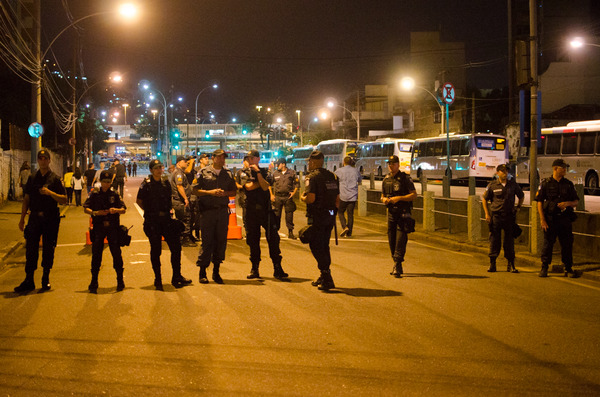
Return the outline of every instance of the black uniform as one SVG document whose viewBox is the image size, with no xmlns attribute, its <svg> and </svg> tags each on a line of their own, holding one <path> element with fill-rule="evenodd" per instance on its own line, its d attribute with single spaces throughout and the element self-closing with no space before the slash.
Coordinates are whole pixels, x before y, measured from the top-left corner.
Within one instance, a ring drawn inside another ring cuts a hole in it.
<svg viewBox="0 0 600 397">
<path fill-rule="evenodd" d="M 123 269 L 123 262 L 119 240 L 120 214 L 113 214 L 92 216 L 92 225 L 93 227 L 91 235 L 92 245 L 92 256 L 91 267 L 92 277 L 97 276 L 101 266 L 102 256 L 104 245 L 104 239 L 107 239 L 110 251 L 113 258 L 113 267 L 117 274 L 117 278 L 122 281 Z M 111 208 L 122 208 L 127 209 L 120 196 L 116 191 L 109 189 L 105 192 L 100 189 L 94 189 L 83 205 L 84 209 L 88 208 L 93 211 L 107 210 Z"/>
<path fill-rule="evenodd" d="M 543 209 L 548 228 L 544 233 L 544 241 L 541 256 L 543 266 L 547 268 L 552 261 L 552 256 L 553 246 L 558 236 L 561 247 L 561 258 L 567 272 L 572 272 L 573 258 L 572 252 L 574 239 L 572 229 L 572 222 L 575 220 L 576 216 L 572 207 L 568 207 L 561 211 L 557 204 L 561 202 L 580 200 L 572 182 L 563 177 L 559 182 L 552 177 L 543 180 L 536 195 L 535 200 L 543 203 Z"/>
<path fill-rule="evenodd" d="M 281 267 L 282 256 L 279 245 L 281 240 L 278 231 L 277 220 L 271 206 L 270 198 L 270 194 L 268 190 L 264 190 L 260 187 L 253 190 L 249 190 L 244 186 L 246 198 L 246 242 L 250 249 L 250 259 L 252 266 L 252 274 L 256 273 L 258 276 L 258 270 L 261 257 L 260 239 L 261 235 L 261 227 L 265 229 L 266 237 L 269 248 L 269 254 L 275 269 L 276 274 Z M 251 170 L 247 183 L 257 182 L 258 175 L 257 171 Z M 266 169 L 260 169 L 261 174 L 266 181 L 268 177 Z"/>
<path fill-rule="evenodd" d="M 203 195 L 197 197 L 202 216 L 201 227 L 202 243 L 196 265 L 205 270 L 209 265 L 211 261 L 214 264 L 213 273 L 218 274 L 219 267 L 225 258 L 227 239 L 229 212 L 228 206 L 229 202 L 229 197 L 224 196 L 222 197 Z M 225 191 L 236 191 L 236 186 L 231 171 L 223 167 L 218 173 L 212 165 L 201 169 L 196 177 L 197 182 L 193 187 L 193 191 L 202 190 L 206 190 L 221 189 Z"/>
<path fill-rule="evenodd" d="M 339 180 L 335 174 L 323 168 L 319 168 L 312 171 L 305 179 L 306 188 L 305 193 L 307 194 L 311 193 L 315 194 L 315 201 L 307 205 L 307 212 L 308 224 L 313 226 L 313 234 L 309 244 L 312 253 L 317 262 L 318 268 L 321 272 L 322 277 L 330 278 L 330 267 L 331 263 L 330 248 L 329 244 L 333 228 L 335 224 L 337 211 L 336 204 L 339 193 Z"/>
<path fill-rule="evenodd" d="M 123 198 L 124 190 L 124 186 L 126 175 L 126 169 L 125 165 L 119 162 L 115 167 L 114 189 L 119 191 L 118 192 L 121 198 Z"/>
<path fill-rule="evenodd" d="M 183 223 L 185 227 L 181 236 L 183 240 L 189 239 L 191 234 L 191 203 L 189 203 L 187 207 L 183 198 L 179 192 L 177 186 L 182 186 L 189 202 L 192 191 L 192 187 L 185 172 L 178 167 L 176 167 L 170 179 L 172 195 L 172 204 L 175 215 L 175 217 Z"/>
<path fill-rule="evenodd" d="M 412 202 L 400 201 L 396 203 L 387 205 L 388 213 L 388 240 L 391 253 L 394 262 L 400 266 L 404 260 L 408 238 L 408 233 L 414 232 L 414 221 L 411 216 Z M 382 192 L 384 197 L 392 197 L 408 195 L 412 191 L 416 191 L 411 178 L 405 172 L 399 171 L 395 175 L 387 174 L 382 183 Z"/>
<path fill-rule="evenodd" d="M 285 215 L 286 225 L 290 234 L 293 235 L 294 224 L 293 221 L 293 213 L 296 209 L 296 204 L 293 198 L 290 198 L 290 193 L 297 189 L 299 182 L 298 178 L 294 170 L 288 169 L 283 173 L 278 169 L 273 171 L 270 181 L 275 199 L 273 204 L 275 215 L 277 218 L 277 225 L 279 230 L 282 212 L 285 207 Z"/>
<path fill-rule="evenodd" d="M 60 177 L 50 170 L 44 175 L 38 170 L 34 175 L 30 176 L 24 188 L 24 194 L 29 195 L 29 207 L 30 213 L 27 225 L 24 230 L 24 236 L 26 240 L 26 261 L 25 270 L 26 274 L 32 273 L 36 270 L 39 257 L 39 249 L 40 237 L 43 237 L 43 244 L 41 265 L 45 272 L 52 269 L 60 222 L 60 213 L 57 202 L 51 197 L 46 195 L 42 195 L 39 191 L 43 186 L 60 195 L 66 195 L 66 190 L 61 182 Z"/>
<path fill-rule="evenodd" d="M 500 253 L 502 229 L 504 231 L 504 255 L 509 263 L 514 263 L 515 256 L 514 245 L 514 231 L 516 219 L 515 197 L 522 199 L 524 196 L 522 189 L 513 179 L 508 179 L 504 186 L 498 178 L 489 183 L 483 195 L 484 200 L 491 202 L 489 210 L 491 217 L 491 221 L 489 224 L 489 236 L 490 248 L 489 255 L 491 263 L 495 264 L 496 259 Z"/>
<path fill-rule="evenodd" d="M 249 168 L 242 168 L 236 172 L 235 177 L 235 181 L 237 184 L 242 186 L 242 188 L 238 189 L 237 200 L 238 204 L 242 210 L 242 218 L 244 229 L 246 231 L 246 195 L 244 186 L 248 181 L 251 176 L 251 172 Z"/>
<path fill-rule="evenodd" d="M 137 199 L 143 201 L 144 215 L 144 231 L 148 238 L 151 246 L 150 255 L 152 265 L 155 275 L 155 285 L 161 283 L 161 265 L 160 258 L 162 246 L 161 242 L 163 236 L 171 252 L 171 264 L 173 271 L 173 280 L 181 276 L 181 244 L 180 237 L 181 231 L 179 222 L 171 218 L 171 187 L 167 177 L 162 177 L 160 181 L 156 181 L 151 175 L 145 178 L 140 187 L 138 192 Z"/>
</svg>

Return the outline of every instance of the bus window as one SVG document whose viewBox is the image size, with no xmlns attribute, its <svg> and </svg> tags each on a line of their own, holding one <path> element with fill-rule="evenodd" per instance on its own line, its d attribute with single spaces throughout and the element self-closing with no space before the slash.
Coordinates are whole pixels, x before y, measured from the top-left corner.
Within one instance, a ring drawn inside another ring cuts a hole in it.
<svg viewBox="0 0 600 397">
<path fill-rule="evenodd" d="M 460 153 L 460 147 L 462 140 L 458 139 L 457 139 L 450 141 L 451 145 L 451 156 L 458 156 Z"/>
<path fill-rule="evenodd" d="M 413 147 L 414 157 L 415 158 L 422 156 L 421 149 L 421 145 L 419 142 L 415 142 Z"/>
<path fill-rule="evenodd" d="M 600 154 L 600 134 L 597 135 L 596 148 L 596 152 L 594 153 L 599 154 Z"/>
<path fill-rule="evenodd" d="M 435 155 L 434 150 L 435 142 L 433 141 L 429 141 L 431 142 L 427 142 L 425 148 L 425 156 L 427 157 L 431 157 Z"/>
<path fill-rule="evenodd" d="M 382 155 L 382 151 L 381 144 L 376 144 L 372 146 L 372 156 L 375 157 L 381 157 Z"/>
<path fill-rule="evenodd" d="M 460 154 L 462 156 L 466 156 L 470 155 L 470 148 L 471 138 L 466 138 L 468 139 L 461 139 L 461 143 Z"/>
<path fill-rule="evenodd" d="M 442 142 L 442 154 L 441 154 L 442 156 L 447 157 L 447 142 Z"/>
<path fill-rule="evenodd" d="M 383 151 L 385 152 L 384 156 L 387 157 L 394 155 L 394 143 L 392 142 L 390 143 L 386 143 L 384 147 L 385 150 Z"/>
<path fill-rule="evenodd" d="M 410 143 L 406 143 L 398 142 L 398 148 L 400 152 L 404 152 L 408 153 L 411 152 L 412 146 Z"/>
<path fill-rule="evenodd" d="M 561 139 L 561 135 L 547 135 L 546 144 L 546 150 L 545 154 L 559 154 L 560 152 Z"/>
<path fill-rule="evenodd" d="M 587 133 L 581 133 L 580 135 L 579 150 L 579 154 L 593 154 L 594 152 L 594 146 L 595 142 L 596 134 L 595 132 L 589 132 Z"/>
<path fill-rule="evenodd" d="M 438 157 L 442 155 L 442 147 L 444 143 L 445 142 L 439 141 L 435 141 L 434 144 L 434 156 L 438 156 Z"/>
<path fill-rule="evenodd" d="M 565 154 L 576 154 L 577 144 L 577 135 L 565 135 L 563 136 L 563 140 L 562 153 Z"/>
</svg>

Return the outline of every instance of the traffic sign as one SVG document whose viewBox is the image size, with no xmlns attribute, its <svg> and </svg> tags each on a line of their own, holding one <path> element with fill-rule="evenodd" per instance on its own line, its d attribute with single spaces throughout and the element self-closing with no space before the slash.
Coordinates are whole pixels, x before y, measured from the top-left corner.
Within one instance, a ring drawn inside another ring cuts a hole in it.
<svg viewBox="0 0 600 397">
<path fill-rule="evenodd" d="M 450 83 L 445 83 L 442 89 L 442 97 L 443 101 L 447 104 L 450 105 L 454 102 L 455 98 L 455 90 L 452 84 Z"/>
<path fill-rule="evenodd" d="M 31 137 L 33 138 L 37 138 L 41 137 L 44 133 L 44 128 L 42 124 L 35 122 L 33 122 L 28 128 L 28 132 Z"/>
</svg>

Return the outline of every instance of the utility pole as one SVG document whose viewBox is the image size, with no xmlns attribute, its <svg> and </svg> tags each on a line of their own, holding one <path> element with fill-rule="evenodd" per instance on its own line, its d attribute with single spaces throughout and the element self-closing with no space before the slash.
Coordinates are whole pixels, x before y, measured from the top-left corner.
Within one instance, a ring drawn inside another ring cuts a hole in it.
<svg viewBox="0 0 600 397">
<path fill-rule="evenodd" d="M 530 24 L 530 71 L 531 75 L 530 88 L 530 112 L 531 116 L 530 121 L 529 174 L 530 184 L 530 205 L 531 203 L 530 218 L 531 231 L 530 240 L 530 250 L 533 255 L 538 254 L 541 244 L 541 230 L 538 212 L 537 211 L 537 204 L 534 200 L 538 187 L 537 156 L 538 127 L 537 123 L 538 114 L 538 52 L 537 43 L 538 39 L 537 34 L 538 27 L 537 18 L 537 0 L 529 0 Z"/>
<path fill-rule="evenodd" d="M 31 4 L 33 10 L 31 10 L 34 17 L 32 23 L 32 29 L 34 30 L 32 48 L 33 52 L 36 56 L 36 81 L 32 86 L 32 112 L 31 117 L 33 121 L 41 124 L 42 119 L 41 114 L 41 97 L 42 95 L 41 88 L 43 73 L 43 66 L 41 56 L 41 0 L 34 0 Z M 31 152 L 30 159 L 32 172 L 37 166 L 37 154 L 41 147 L 41 136 L 37 138 L 31 138 Z"/>
</svg>

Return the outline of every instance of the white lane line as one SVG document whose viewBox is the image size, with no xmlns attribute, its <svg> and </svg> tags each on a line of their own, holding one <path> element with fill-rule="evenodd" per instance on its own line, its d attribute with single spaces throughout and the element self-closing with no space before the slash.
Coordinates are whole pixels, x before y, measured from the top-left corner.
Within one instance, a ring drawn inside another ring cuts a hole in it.
<svg viewBox="0 0 600 397">
<path fill-rule="evenodd" d="M 446 249 L 435 246 L 430 245 L 421 243 L 414 241 L 409 240 L 409 243 L 413 243 L 418 245 L 438 250 L 454 253 L 456 254 L 470 257 L 474 257 L 474 255 L 469 254 L 453 250 Z"/>
<path fill-rule="evenodd" d="M 134 203 L 134 205 L 138 212 L 143 219 L 144 216 L 144 212 L 141 208 L 137 203 Z"/>
<path fill-rule="evenodd" d="M 582 287 L 583 287 L 595 290 L 600 291 L 600 288 L 598 287 L 593 286 L 585 284 L 579 283 L 581 282 L 574 281 L 568 278 L 564 277 L 551 277 L 554 279 L 565 282 Z"/>
</svg>

